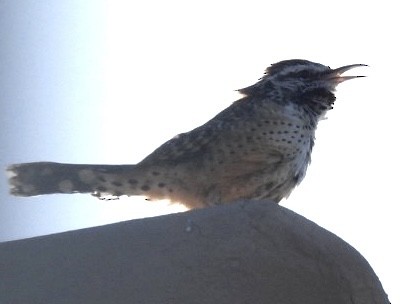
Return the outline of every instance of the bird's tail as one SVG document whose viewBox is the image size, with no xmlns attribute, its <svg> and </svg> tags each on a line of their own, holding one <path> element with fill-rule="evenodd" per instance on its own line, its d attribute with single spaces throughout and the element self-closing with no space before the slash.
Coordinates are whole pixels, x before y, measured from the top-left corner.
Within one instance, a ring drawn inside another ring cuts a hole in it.
<svg viewBox="0 0 405 304">
<path fill-rule="evenodd" d="M 145 179 L 136 179 L 137 165 L 90 165 L 66 164 L 50 162 L 36 162 L 31 163 L 13 164 L 6 169 L 9 175 L 10 193 L 16 196 L 32 196 L 56 193 L 91 193 L 95 196 L 100 197 L 127 195 L 146 195 L 150 187 Z"/>
</svg>

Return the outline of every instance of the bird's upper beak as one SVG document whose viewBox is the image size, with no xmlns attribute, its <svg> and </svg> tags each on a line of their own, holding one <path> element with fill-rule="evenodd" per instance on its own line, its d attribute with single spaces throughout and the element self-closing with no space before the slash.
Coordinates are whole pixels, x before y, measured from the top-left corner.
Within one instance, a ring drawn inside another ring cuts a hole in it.
<svg viewBox="0 0 405 304">
<path fill-rule="evenodd" d="M 343 73 L 353 68 L 365 66 L 369 66 L 365 64 L 351 64 L 353 65 L 348 65 L 338 68 L 330 70 L 325 76 L 325 79 L 333 81 L 336 85 L 350 79 L 364 77 L 366 76 L 342 76 Z"/>
</svg>

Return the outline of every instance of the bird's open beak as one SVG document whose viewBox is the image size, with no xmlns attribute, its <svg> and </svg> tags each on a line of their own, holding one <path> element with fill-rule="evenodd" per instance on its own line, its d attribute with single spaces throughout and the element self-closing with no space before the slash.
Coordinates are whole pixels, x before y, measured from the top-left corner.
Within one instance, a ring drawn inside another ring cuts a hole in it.
<svg viewBox="0 0 405 304">
<path fill-rule="evenodd" d="M 344 81 L 356 78 L 364 77 L 366 76 L 342 76 L 343 73 L 353 68 L 365 66 L 369 66 L 365 64 L 351 64 L 353 65 L 349 65 L 334 69 L 327 73 L 325 79 L 330 80 L 331 80 L 337 84 L 344 82 Z"/>
</svg>

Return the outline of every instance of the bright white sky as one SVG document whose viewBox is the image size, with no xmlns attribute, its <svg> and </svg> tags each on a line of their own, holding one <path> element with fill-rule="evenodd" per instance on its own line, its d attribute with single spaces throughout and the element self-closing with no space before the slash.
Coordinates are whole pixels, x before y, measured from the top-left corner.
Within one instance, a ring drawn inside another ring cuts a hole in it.
<svg viewBox="0 0 405 304">
<path fill-rule="evenodd" d="M 405 26 L 399 2 L 328 1 L 206 1 L 198 3 L 190 1 L 45 1 L 0 1 L 0 86 L 1 136 L 0 159 L 2 167 L 10 163 L 42 160 L 81 163 L 136 163 L 167 139 L 200 125 L 238 98 L 234 90 L 254 83 L 272 62 L 299 57 L 334 67 L 357 63 L 367 63 L 369 68 L 356 69 L 353 73 L 369 76 L 339 85 L 335 108 L 319 126 L 312 163 L 303 182 L 282 205 L 304 216 L 340 236 L 363 254 L 379 276 L 392 303 L 405 303 L 403 289 L 405 224 L 403 219 L 404 125 L 403 75 L 404 63 L 403 30 Z M 179 206 L 169 206 L 165 203 L 144 203 L 142 199 L 125 199 L 106 203 L 84 195 L 69 196 L 63 195 L 20 199 L 8 196 L 5 178 L 0 180 L 0 241 L 29 237 L 154 215 L 179 211 Z"/>
</svg>

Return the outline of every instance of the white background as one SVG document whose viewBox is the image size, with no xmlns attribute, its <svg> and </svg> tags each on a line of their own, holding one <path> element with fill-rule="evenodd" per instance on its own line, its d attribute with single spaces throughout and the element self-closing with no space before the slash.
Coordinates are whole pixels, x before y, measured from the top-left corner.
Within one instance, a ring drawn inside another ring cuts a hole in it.
<svg viewBox="0 0 405 304">
<path fill-rule="evenodd" d="M 11 163 L 43 160 L 79 163 L 136 163 L 162 143 L 176 134 L 187 131 L 203 123 L 238 98 L 235 90 L 256 82 L 267 66 L 280 60 L 298 58 L 320 62 L 333 68 L 348 64 L 365 63 L 371 67 L 353 70 L 353 74 L 369 76 L 339 85 L 335 107 L 319 125 L 312 163 L 303 182 L 282 205 L 295 211 L 338 235 L 362 253 L 376 271 L 392 303 L 405 303 L 403 289 L 405 224 L 403 219 L 404 155 L 404 78 L 403 15 L 398 2 L 334 1 L 206 1 L 197 3 L 190 1 L 61 1 L 0 1 L 0 160 L 2 168 Z M 170 206 L 166 203 L 146 203 L 140 198 L 106 202 L 82 195 L 58 195 L 30 198 L 15 198 L 8 195 L 5 177 L 0 179 L 0 242 L 183 210 L 178 206 Z"/>
</svg>

